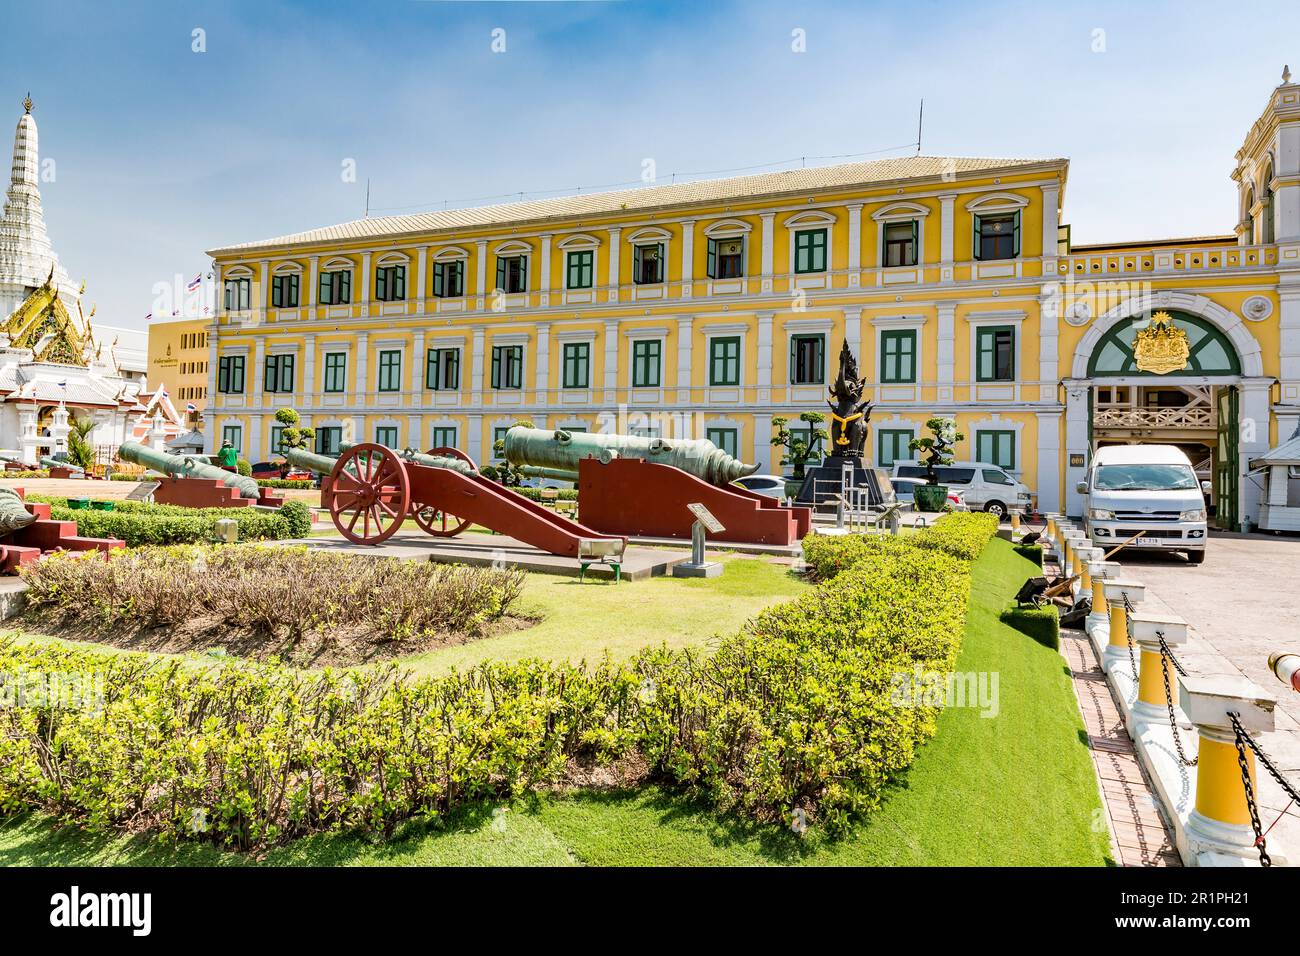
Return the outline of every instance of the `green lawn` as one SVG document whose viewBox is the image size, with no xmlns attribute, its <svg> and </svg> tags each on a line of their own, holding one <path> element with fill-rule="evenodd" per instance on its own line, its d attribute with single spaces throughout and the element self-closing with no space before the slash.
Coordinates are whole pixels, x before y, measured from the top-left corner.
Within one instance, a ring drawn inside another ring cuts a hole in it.
<svg viewBox="0 0 1300 956">
<path fill-rule="evenodd" d="M 273 850 L 257 861 L 196 844 L 166 849 L 139 837 L 95 836 L 33 814 L 0 823 L 0 865 L 236 865 L 259 862 L 269 865 L 760 865 L 790 863 L 830 865 L 1102 865 L 1110 862 L 1108 846 L 1091 760 L 1082 741 L 1083 728 L 1062 657 L 999 622 L 997 615 L 1034 566 L 995 538 L 975 565 L 972 603 L 958 670 L 998 673 L 998 716 L 984 717 L 974 708 L 948 708 L 940 717 L 937 736 L 922 748 L 910 771 L 875 814 L 845 838 L 833 841 L 813 834 L 802 841 L 783 828 L 765 827 L 724 817 L 661 790 L 534 797 L 507 806 L 481 805 L 460 810 L 440 825 L 414 824 L 388 842 L 324 835 Z M 529 599 L 591 602 L 599 610 L 603 587 L 571 591 L 557 581 Z M 768 569 L 755 568 L 731 578 L 737 600 L 752 600 Z M 669 586 L 674 599 L 688 607 L 693 583 L 649 582 Z M 563 634 L 548 639 L 552 648 L 569 646 Z M 636 623 L 620 606 L 619 628 Z M 725 623 L 710 618 L 715 631 Z"/>
<path fill-rule="evenodd" d="M 764 607 L 794 596 L 810 586 L 783 566 L 759 558 L 727 557 L 723 576 L 713 579 L 684 579 L 667 576 L 623 584 L 540 574 L 530 575 L 518 611 L 542 619 L 537 625 L 479 641 L 404 658 L 403 663 L 420 673 L 444 673 L 453 667 L 462 668 L 486 659 L 513 660 L 528 657 L 576 660 L 597 658 L 606 650 L 616 659 L 627 659 L 646 646 L 666 643 L 672 647 L 707 646 L 716 635 L 733 632 Z"/>
</svg>

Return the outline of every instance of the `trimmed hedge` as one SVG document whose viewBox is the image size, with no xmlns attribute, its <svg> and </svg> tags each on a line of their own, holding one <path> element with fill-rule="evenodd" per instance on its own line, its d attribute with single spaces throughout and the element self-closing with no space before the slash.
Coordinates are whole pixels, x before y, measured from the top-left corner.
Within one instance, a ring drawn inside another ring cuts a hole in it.
<svg viewBox="0 0 1300 956">
<path fill-rule="evenodd" d="M 113 512 L 68 509 L 66 498 L 30 494 L 26 500 L 50 503 L 52 519 L 76 521 L 79 536 L 122 539 L 128 546 L 186 544 L 204 542 L 213 537 L 216 520 L 231 517 L 237 522 L 240 540 L 278 540 L 308 536 L 311 528 L 310 509 L 302 502 L 287 502 L 273 512 L 253 508 L 205 509 L 141 502 L 115 501 Z"/>
<path fill-rule="evenodd" d="M 1044 554 L 1044 550 L 1042 546 L 1038 544 L 1025 545 L 1023 544 L 1014 544 L 1013 551 L 1019 555 L 1034 563 L 1041 568 L 1043 566 Z"/>
<path fill-rule="evenodd" d="M 997 532 L 998 520 L 995 516 L 981 512 L 953 512 L 942 517 L 932 526 L 915 532 L 898 535 L 829 535 L 811 534 L 803 539 L 803 556 L 817 580 L 829 578 L 869 556 L 884 552 L 896 552 L 901 548 L 922 548 L 939 551 L 967 561 L 977 558 L 987 543 Z"/>
<path fill-rule="evenodd" d="M 999 619 L 1007 625 L 1052 649 L 1060 650 L 1060 636 L 1059 615 L 1055 606 L 1050 604 L 1042 607 L 1011 607 L 1002 612 Z"/>
<path fill-rule="evenodd" d="M 797 810 L 834 833 L 879 804 L 887 785 L 934 732 L 938 708 L 925 697 L 899 699 L 900 680 L 951 670 L 959 650 L 970 586 L 969 564 L 936 545 L 915 547 L 911 537 L 843 543 L 855 557 L 850 567 L 793 601 L 767 609 L 710 655 L 662 647 L 643 651 L 629 663 L 488 662 L 442 678 L 416 678 L 394 666 L 351 672 L 300 673 L 280 666 L 239 661 L 208 664 L 0 641 L 0 671 L 47 689 L 58 675 L 87 676 L 102 699 L 97 707 L 62 707 L 49 699 L 0 709 L 0 814 L 37 807 L 100 827 L 151 828 L 167 839 L 198 837 L 234 848 L 256 848 L 320 830 L 359 829 L 387 833 L 404 820 L 440 814 L 467 801 L 520 792 L 561 778 L 573 759 L 602 764 L 638 752 L 656 779 L 763 821 L 786 823 Z M 974 550 L 971 535 L 951 532 L 965 553 Z"/>
<path fill-rule="evenodd" d="M 311 479 L 258 479 L 257 484 L 261 487 L 265 487 L 275 489 L 296 489 L 300 490 L 309 489 L 314 489 L 317 483 Z"/>
</svg>

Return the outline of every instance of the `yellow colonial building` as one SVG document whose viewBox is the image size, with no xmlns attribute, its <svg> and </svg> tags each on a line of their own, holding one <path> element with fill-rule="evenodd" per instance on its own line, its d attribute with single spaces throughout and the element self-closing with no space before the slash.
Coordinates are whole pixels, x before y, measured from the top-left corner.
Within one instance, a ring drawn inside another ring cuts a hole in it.
<svg viewBox="0 0 1300 956">
<path fill-rule="evenodd" d="M 870 450 L 877 466 L 888 466 L 933 414 L 952 415 L 967 437 L 958 456 L 1002 464 L 1035 489 L 1041 510 L 1080 509 L 1074 486 L 1099 443 L 1159 440 L 1184 444 L 1214 484 L 1220 517 L 1226 525 L 1255 514 L 1259 494 L 1243 463 L 1295 428 L 1300 414 L 1300 87 L 1285 78 L 1235 158 L 1241 218 L 1220 236 L 1073 248 L 1061 217 L 1068 167 L 1066 159 L 976 159 L 921 156 L 355 222 L 211 250 L 221 294 L 211 322 L 172 323 L 185 334 L 205 333 L 208 441 L 233 440 L 251 460 L 270 455 L 278 442 L 273 414 L 282 405 L 298 408 L 327 452 L 344 440 L 375 440 L 398 447 L 459 446 L 477 460 L 491 458 L 494 439 L 521 417 L 545 426 L 707 437 L 767 471 L 779 471 L 772 419 L 822 409 L 842 341 L 857 355 L 872 401 Z M 1156 373 L 1134 353 L 1134 340 L 1158 312 L 1188 353 L 1180 366 Z"/>
<path fill-rule="evenodd" d="M 150 324 L 147 357 L 147 375 L 150 382 L 160 384 L 165 388 L 177 409 L 183 411 L 192 404 L 196 413 L 201 413 L 206 407 L 208 395 L 209 333 L 207 320 L 199 319 L 179 319 L 168 321 L 155 321 Z"/>
</svg>

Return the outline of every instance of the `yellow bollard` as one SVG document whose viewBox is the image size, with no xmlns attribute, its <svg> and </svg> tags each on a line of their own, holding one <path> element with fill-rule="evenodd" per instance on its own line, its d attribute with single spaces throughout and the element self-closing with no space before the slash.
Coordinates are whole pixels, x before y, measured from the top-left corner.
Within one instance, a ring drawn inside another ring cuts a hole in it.
<svg viewBox="0 0 1300 956">
<path fill-rule="evenodd" d="M 1021 521 L 1019 513 L 1013 511 L 1010 516 L 1010 525 L 1013 534 L 1020 531 L 1021 527 Z"/>
<path fill-rule="evenodd" d="M 1197 730 L 1198 744 L 1194 809 L 1187 820 L 1188 850 L 1195 857 L 1202 853 L 1227 854 L 1252 862 L 1259 861 L 1231 714 L 1235 716 L 1244 731 L 1254 737 L 1273 730 L 1276 701 L 1243 677 L 1209 677 L 1192 675 L 1179 678 L 1179 703 Z M 1258 801 L 1255 754 L 1243 740 L 1247 776 Z"/>
<path fill-rule="evenodd" d="M 1178 676 L 1171 657 L 1162 659 L 1160 641 L 1162 637 L 1171 650 L 1185 643 L 1187 634 L 1187 623 L 1177 616 L 1143 610 L 1135 610 L 1128 621 L 1132 638 L 1141 648 L 1140 658 L 1138 699 L 1134 706 L 1134 712 L 1145 719 L 1167 721 L 1169 700 L 1166 696 L 1166 679 L 1171 697 L 1176 694 Z"/>
<path fill-rule="evenodd" d="M 1104 592 L 1110 616 L 1109 653 L 1118 652 L 1126 656 L 1129 643 L 1125 598 L 1136 608 L 1144 598 L 1144 585 L 1137 582 L 1114 579 L 1107 579 L 1104 583 Z"/>
</svg>

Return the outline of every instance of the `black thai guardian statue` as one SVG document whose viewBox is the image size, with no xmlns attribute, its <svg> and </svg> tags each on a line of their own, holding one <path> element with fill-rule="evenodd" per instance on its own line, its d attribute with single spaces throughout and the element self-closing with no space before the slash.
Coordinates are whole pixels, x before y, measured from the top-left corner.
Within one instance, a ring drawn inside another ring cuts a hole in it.
<svg viewBox="0 0 1300 956">
<path fill-rule="evenodd" d="M 830 402 L 830 452 L 832 457 L 862 459 L 868 432 L 868 425 L 872 404 L 862 398 L 866 382 L 858 377 L 858 367 L 846 341 L 842 346 L 839 358 L 839 371 L 833 387 L 829 388 Z"/>
<path fill-rule="evenodd" d="M 874 472 L 863 466 L 869 431 L 869 417 L 873 404 L 863 398 L 867 380 L 859 377 L 857 363 L 846 342 L 842 346 L 839 357 L 839 370 L 833 386 L 829 390 L 830 443 L 827 457 L 819 464 L 806 471 L 806 476 L 796 499 L 797 503 L 836 507 L 838 502 L 845 499 L 845 484 L 867 489 L 869 504 L 878 506 L 883 500 L 880 483 Z M 856 504 L 861 502 L 861 495 L 851 498 Z"/>
</svg>

